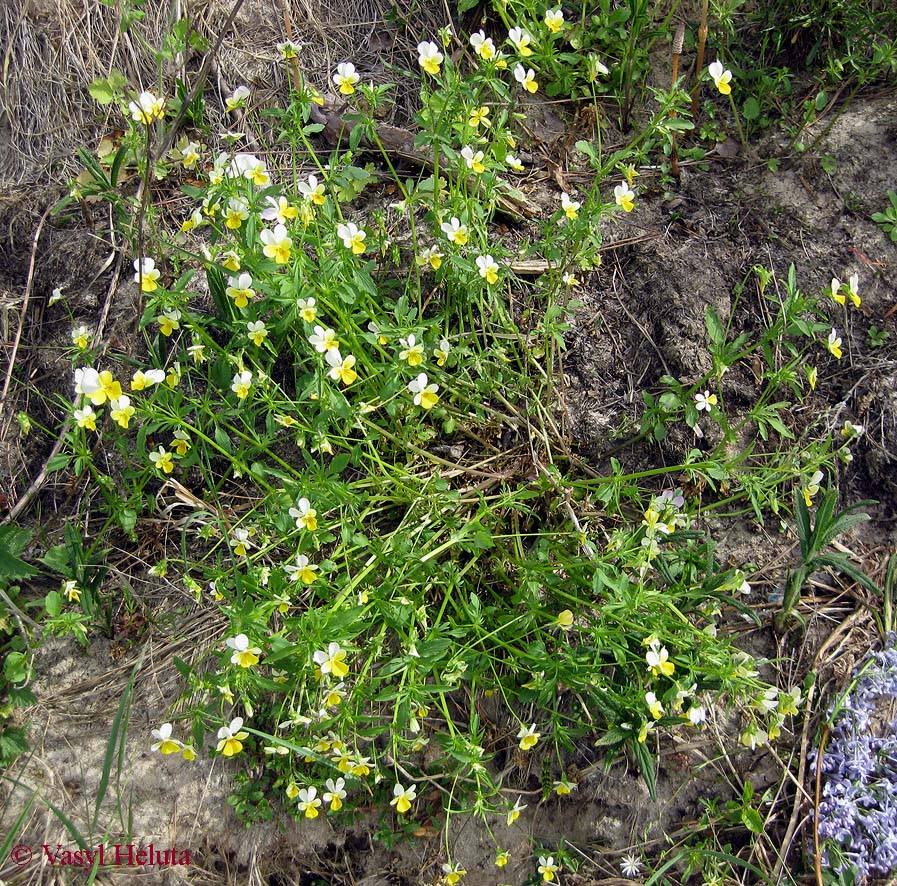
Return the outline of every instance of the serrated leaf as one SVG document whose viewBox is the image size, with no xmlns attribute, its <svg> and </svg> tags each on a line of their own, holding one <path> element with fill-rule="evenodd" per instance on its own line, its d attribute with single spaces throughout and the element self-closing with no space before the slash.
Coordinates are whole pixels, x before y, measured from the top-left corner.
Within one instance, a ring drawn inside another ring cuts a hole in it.
<svg viewBox="0 0 897 886">
<path fill-rule="evenodd" d="M 39 561 L 53 571 L 66 575 L 68 575 L 68 568 L 70 564 L 69 547 L 66 545 L 57 545 L 47 550 L 46 554 Z"/>
<path fill-rule="evenodd" d="M 18 556 L 31 539 L 32 532 L 15 526 L 0 526 L 0 582 L 33 577 L 39 570 L 24 561 Z"/>
<path fill-rule="evenodd" d="M 751 96 L 744 102 L 742 112 L 743 115 L 746 120 L 751 121 L 758 119 L 760 115 L 760 107 L 759 103 L 755 97 Z"/>
<path fill-rule="evenodd" d="M 0 732 L 0 764 L 7 765 L 13 761 L 19 756 L 28 751 L 28 744 L 25 730 L 21 727 L 9 727 Z"/>
</svg>

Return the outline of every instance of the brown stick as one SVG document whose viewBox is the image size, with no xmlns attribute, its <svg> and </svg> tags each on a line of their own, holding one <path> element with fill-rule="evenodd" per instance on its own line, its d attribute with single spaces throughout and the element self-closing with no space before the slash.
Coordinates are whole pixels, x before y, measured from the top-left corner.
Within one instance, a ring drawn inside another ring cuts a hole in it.
<svg viewBox="0 0 897 886">
<path fill-rule="evenodd" d="M 289 60 L 292 80 L 294 89 L 298 94 L 302 88 L 302 84 L 298 60 L 295 56 Z M 286 35 L 289 42 L 293 44 L 293 37 L 292 20 L 288 3 L 281 2 L 283 16 Z"/>
<path fill-rule="evenodd" d="M 701 18 L 698 33 L 698 47 L 696 73 L 696 82 L 692 94 L 692 116 L 693 120 L 697 120 L 698 106 L 698 102 L 701 85 L 700 79 L 704 64 L 704 56 L 708 27 L 707 23 L 708 15 L 708 8 L 709 0 L 702 0 L 702 7 Z"/>
<path fill-rule="evenodd" d="M 2 415 L 6 402 L 20 344 L 34 282 L 35 265 L 39 241 L 46 221 L 55 203 L 50 202 L 43 213 L 33 236 L 28 271 L 18 325 L 0 397 L 0 417 Z"/>
</svg>

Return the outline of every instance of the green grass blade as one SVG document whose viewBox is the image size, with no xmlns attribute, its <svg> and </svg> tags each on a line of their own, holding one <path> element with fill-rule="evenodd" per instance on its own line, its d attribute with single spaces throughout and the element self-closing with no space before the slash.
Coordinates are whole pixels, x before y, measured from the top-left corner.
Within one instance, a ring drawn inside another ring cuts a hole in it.
<svg viewBox="0 0 897 886">
<path fill-rule="evenodd" d="M 133 667 L 133 669 L 120 701 L 106 748 L 101 777 L 98 787 L 93 816 L 90 827 L 91 833 L 95 832 L 99 817 L 101 806 L 107 792 L 111 775 L 113 758 L 118 757 L 118 763 L 117 774 L 120 776 L 127 731 L 127 717 L 133 692 L 133 688 L 136 675 L 143 662 L 143 653 Z"/>
<path fill-rule="evenodd" d="M 62 823 L 74 841 L 80 849 L 85 850 L 88 848 L 87 842 L 82 835 L 74 823 L 69 819 L 67 815 L 50 801 L 42 797 L 42 801 Z"/>
<path fill-rule="evenodd" d="M 0 846 L 0 859 L 6 859 L 14 842 L 19 839 L 20 830 L 24 821 L 27 817 L 35 803 L 37 798 L 36 793 L 32 792 L 26 805 L 9 830 L 7 836 Z"/>
</svg>

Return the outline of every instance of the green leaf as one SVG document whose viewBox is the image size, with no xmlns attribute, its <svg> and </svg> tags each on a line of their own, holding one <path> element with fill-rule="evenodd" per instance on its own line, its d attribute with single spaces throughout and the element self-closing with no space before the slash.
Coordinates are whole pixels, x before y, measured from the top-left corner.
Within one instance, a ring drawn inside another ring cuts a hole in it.
<svg viewBox="0 0 897 886">
<path fill-rule="evenodd" d="M 13 845 L 20 837 L 21 831 L 25 822 L 29 817 L 33 806 L 37 798 L 37 793 L 32 791 L 22 810 L 15 821 L 10 823 L 7 836 L 0 845 L 0 858 L 6 859 Z M 27 790 L 25 786 L 17 782 L 16 787 L 22 786 Z"/>
<path fill-rule="evenodd" d="M 51 547 L 39 561 L 53 571 L 69 576 L 70 554 L 69 546 L 64 544 Z"/>
<path fill-rule="evenodd" d="M 593 164 L 600 165 L 600 160 L 597 154 L 595 146 L 591 142 L 583 140 L 575 142 L 575 147 L 581 152 L 586 155 Z"/>
<path fill-rule="evenodd" d="M 717 314 L 711 305 L 707 305 L 705 311 L 705 322 L 709 336 L 714 345 L 721 346 L 725 341 L 725 331 L 721 323 Z"/>
<path fill-rule="evenodd" d="M 802 558 L 806 561 L 809 555 L 812 531 L 809 514 L 802 492 L 799 489 L 794 492 L 795 508 L 795 516 L 797 520 L 797 526 Z"/>
<path fill-rule="evenodd" d="M 26 654 L 21 652 L 10 652 L 7 656 L 3 668 L 3 674 L 7 681 L 14 684 L 21 684 L 27 681 L 29 673 Z"/>
<path fill-rule="evenodd" d="M 8 766 L 13 761 L 28 750 L 28 746 L 27 737 L 25 731 L 22 727 L 6 727 L 0 734 L 0 765 Z"/>
<path fill-rule="evenodd" d="M 749 807 L 742 809 L 741 816 L 741 821 L 749 831 L 755 834 L 759 834 L 763 832 L 763 822 L 762 818 L 757 810 Z"/>
<path fill-rule="evenodd" d="M 232 304 L 226 293 L 226 286 L 223 271 L 216 265 L 209 265 L 206 270 L 206 276 L 209 289 L 219 313 L 222 319 L 227 320 L 233 319 L 233 309 Z"/>
<path fill-rule="evenodd" d="M 655 763 L 653 756 L 644 743 L 634 741 L 629 744 L 633 751 L 638 766 L 648 788 L 650 797 L 652 801 L 656 801 L 656 788 Z"/>
<path fill-rule="evenodd" d="M 115 91 L 107 78 L 98 78 L 89 84 L 89 92 L 92 98 L 102 105 L 107 105 L 111 103 L 115 96 Z"/>
<path fill-rule="evenodd" d="M 881 596 L 881 589 L 866 575 L 856 566 L 847 559 L 847 554 L 824 554 L 814 561 L 814 565 L 827 566 L 844 574 L 877 595 Z"/>
<path fill-rule="evenodd" d="M 228 454 L 232 454 L 232 444 L 229 436 L 221 427 L 216 427 L 214 430 L 214 436 L 216 443 L 220 446 L 222 450 Z"/>
<path fill-rule="evenodd" d="M 663 123 L 663 128 L 669 131 L 689 131 L 695 128 L 692 121 L 677 117 L 675 118 L 670 118 Z"/>
<path fill-rule="evenodd" d="M 133 532 L 136 527 L 137 519 L 137 514 L 135 510 L 131 508 L 124 508 L 117 512 L 117 519 L 120 526 L 125 533 L 129 535 Z"/>
<path fill-rule="evenodd" d="M 47 473 L 53 473 L 65 469 L 71 461 L 71 456 L 64 454 L 59 454 L 48 460 L 47 465 Z"/>
<path fill-rule="evenodd" d="M 30 531 L 11 525 L 0 526 L 0 582 L 11 580 L 28 578 L 37 574 L 38 570 L 34 567 L 24 562 L 19 556 L 30 540 L 32 535 Z"/>
<path fill-rule="evenodd" d="M 44 602 L 45 608 L 49 616 L 52 618 L 58 617 L 62 610 L 62 598 L 59 592 L 54 590 L 48 593 L 45 597 Z"/>
<path fill-rule="evenodd" d="M 744 102 L 742 112 L 743 116 L 746 120 L 751 121 L 758 119 L 760 115 L 760 107 L 759 103 L 755 97 L 751 96 Z"/>
</svg>

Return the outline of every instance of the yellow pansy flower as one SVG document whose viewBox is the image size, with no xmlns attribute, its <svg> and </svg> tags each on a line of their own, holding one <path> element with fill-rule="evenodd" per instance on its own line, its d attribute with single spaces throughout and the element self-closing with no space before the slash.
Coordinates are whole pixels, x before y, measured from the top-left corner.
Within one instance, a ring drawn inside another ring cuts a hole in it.
<svg viewBox="0 0 897 886">
<path fill-rule="evenodd" d="M 350 222 L 345 224 L 340 224 L 337 228 L 337 235 L 343 242 L 345 248 L 350 249 L 354 255 L 361 255 L 365 250 L 364 242 L 366 238 L 366 233 L 353 223 Z"/>
<path fill-rule="evenodd" d="M 564 15 L 562 10 L 558 8 L 546 11 L 544 19 L 545 24 L 551 33 L 556 33 L 560 31 L 564 24 Z"/>
<path fill-rule="evenodd" d="M 444 57 L 437 45 L 431 41 L 425 41 L 418 44 L 417 48 L 419 65 L 424 71 L 432 76 L 438 76 Z"/>
<path fill-rule="evenodd" d="M 73 344 L 79 349 L 84 350 L 88 348 L 91 334 L 90 329 L 85 325 L 81 324 L 73 329 L 71 335 Z"/>
<path fill-rule="evenodd" d="M 277 224 L 273 230 L 264 229 L 260 232 L 259 237 L 263 245 L 263 252 L 266 257 L 270 258 L 278 264 L 286 264 L 290 258 L 293 241 L 288 235 L 285 225 Z"/>
<path fill-rule="evenodd" d="M 128 109 L 132 120 L 147 126 L 155 120 L 163 116 L 165 107 L 165 97 L 157 97 L 153 92 L 145 91 L 139 94 L 136 99 L 129 102 Z"/>
<path fill-rule="evenodd" d="M 224 726 L 219 729 L 217 735 L 218 743 L 215 749 L 225 757 L 230 757 L 239 753 L 243 748 L 242 742 L 249 737 L 247 732 L 242 731 L 243 722 L 243 718 L 238 717 L 233 719 L 228 726 Z"/>
<path fill-rule="evenodd" d="M 484 31 L 480 30 L 470 36 L 470 43 L 477 55 L 481 58 L 488 61 L 494 58 L 496 54 L 496 49 L 493 40 L 486 36 Z"/>
<path fill-rule="evenodd" d="M 416 786 L 413 784 L 406 788 L 399 783 L 395 783 L 393 790 L 393 797 L 389 804 L 396 807 L 396 811 L 400 814 L 404 814 L 410 810 L 412 805 L 416 798 Z"/>
<path fill-rule="evenodd" d="M 340 679 L 344 678 L 349 672 L 348 665 L 345 663 L 346 653 L 337 642 L 331 642 L 326 651 L 322 650 L 315 651 L 313 657 L 314 663 L 319 666 L 322 674 L 332 674 L 335 678 Z"/>
<path fill-rule="evenodd" d="M 718 59 L 708 66 L 708 71 L 720 93 L 724 95 L 729 95 L 731 91 L 730 83 L 732 79 L 732 74 L 730 70 L 724 69 L 722 64 Z"/>
<path fill-rule="evenodd" d="M 76 422 L 79 428 L 96 431 L 96 420 L 98 416 L 90 405 L 87 405 L 82 408 L 75 409 L 73 415 Z"/>
<path fill-rule="evenodd" d="M 268 335 L 268 331 L 263 321 L 251 321 L 247 323 L 248 338 L 258 347 L 261 346 Z"/>
<path fill-rule="evenodd" d="M 531 56 L 533 51 L 530 47 L 532 37 L 520 27 L 514 27 L 509 30 L 508 39 L 515 47 L 520 54 L 525 58 Z"/>
<path fill-rule="evenodd" d="M 424 360 L 424 348 L 422 344 L 417 342 L 414 334 L 410 334 L 405 338 L 400 338 L 399 343 L 403 348 L 399 354 L 399 359 L 407 362 L 409 366 L 413 368 L 422 364 Z"/>
<path fill-rule="evenodd" d="M 843 352 L 841 347 L 842 343 L 842 339 L 838 336 L 835 328 L 832 328 L 827 340 L 826 346 L 830 353 L 837 359 L 841 359 Z"/>
<path fill-rule="evenodd" d="M 527 751 L 535 747 L 541 735 L 536 729 L 536 725 L 534 722 L 530 727 L 521 726 L 517 736 L 521 750 Z"/>
<path fill-rule="evenodd" d="M 468 119 L 469 126 L 476 129 L 481 125 L 488 127 L 490 123 L 489 116 L 490 111 L 489 107 L 484 105 L 472 110 Z"/>
<path fill-rule="evenodd" d="M 356 84 L 360 81 L 360 76 L 356 71 L 354 64 L 350 62 L 344 62 L 337 65 L 337 70 L 332 79 L 342 95 L 350 95 L 354 93 Z"/>
<path fill-rule="evenodd" d="M 131 405 L 130 397 L 123 394 L 110 402 L 110 416 L 113 421 L 121 427 L 127 429 L 130 421 L 135 413 L 135 407 Z"/>
<path fill-rule="evenodd" d="M 425 373 L 420 373 L 416 378 L 411 380 L 407 386 L 408 390 L 414 395 L 414 405 L 419 406 L 425 410 L 428 411 L 434 407 L 439 399 L 437 392 L 439 388 L 438 384 L 429 382 L 428 377 Z"/>
<path fill-rule="evenodd" d="M 479 274 L 488 284 L 493 285 L 498 281 L 498 276 L 499 266 L 492 255 L 488 255 L 478 256 L 475 261 Z"/>
<path fill-rule="evenodd" d="M 172 310 L 163 313 L 156 321 L 159 325 L 161 334 L 168 337 L 175 331 L 180 328 L 181 313 L 177 310 Z"/>
<path fill-rule="evenodd" d="M 160 445 L 157 450 L 150 453 L 149 456 L 150 461 L 160 470 L 167 474 L 173 473 L 174 465 L 172 455 Z"/>
<path fill-rule="evenodd" d="M 145 257 L 132 262 L 135 272 L 133 280 L 140 284 L 142 292 L 147 293 L 154 292 L 158 287 L 158 281 L 161 275 L 152 258 Z"/>
<path fill-rule="evenodd" d="M 616 204 L 628 212 L 632 211 L 634 207 L 634 201 L 635 195 L 629 186 L 627 182 L 624 182 L 614 188 L 614 196 Z"/>
<path fill-rule="evenodd" d="M 513 72 L 515 80 L 530 93 L 533 94 L 538 90 L 538 84 L 535 78 L 535 71 L 531 68 L 525 69 L 522 64 L 517 64 Z"/>
<path fill-rule="evenodd" d="M 330 368 L 328 374 L 331 379 L 335 381 L 340 381 L 343 385 L 348 386 L 358 379 L 358 374 L 354 368 L 357 361 L 355 357 L 350 354 L 343 358 L 338 349 L 329 349 L 325 355 L 325 359 Z"/>
<path fill-rule="evenodd" d="M 157 729 L 152 730 L 152 736 L 156 741 L 151 746 L 151 751 L 157 751 L 164 755 L 179 753 L 183 750 L 183 746 L 181 742 L 175 739 L 171 738 L 172 732 L 172 723 L 164 723 Z"/>
<path fill-rule="evenodd" d="M 345 782 L 343 778 L 340 777 L 335 780 L 328 778 L 325 783 L 327 790 L 323 795 L 324 802 L 328 803 L 331 811 L 337 811 L 341 809 L 343 805 L 343 801 L 347 795 L 346 791 L 344 790 Z"/>
<path fill-rule="evenodd" d="M 230 662 L 242 668 L 248 668 L 258 664 L 261 653 L 261 649 L 254 646 L 250 647 L 248 638 L 246 634 L 240 633 L 235 637 L 225 639 L 226 646 L 234 651 L 231 657 Z"/>
</svg>

